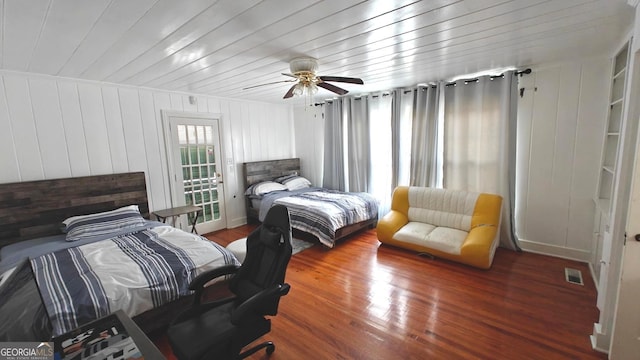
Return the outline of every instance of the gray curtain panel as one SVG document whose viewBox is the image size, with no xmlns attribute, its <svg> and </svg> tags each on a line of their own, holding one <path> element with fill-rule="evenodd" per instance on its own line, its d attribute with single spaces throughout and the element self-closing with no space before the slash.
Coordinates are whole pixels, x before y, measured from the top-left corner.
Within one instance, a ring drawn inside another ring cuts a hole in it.
<svg viewBox="0 0 640 360">
<path fill-rule="evenodd" d="M 397 89 L 391 93 L 392 98 L 391 107 L 391 154 L 392 158 L 391 179 L 391 187 L 394 188 L 398 186 L 400 177 L 401 159 L 402 154 L 401 153 L 400 144 L 402 143 L 401 138 L 402 135 L 400 131 L 403 112 L 403 90 Z"/>
<path fill-rule="evenodd" d="M 441 166 L 438 153 L 438 135 L 440 130 L 438 124 L 440 84 L 436 86 L 419 87 L 415 90 L 412 132 L 411 146 L 410 175 L 410 185 L 416 186 L 439 187 L 438 180 Z"/>
<path fill-rule="evenodd" d="M 371 173 L 369 183 L 369 193 L 373 195 L 379 202 L 379 211 L 380 217 L 384 215 L 390 210 L 391 196 L 393 189 L 391 172 L 393 168 L 392 149 L 392 135 L 394 131 L 392 127 L 392 106 L 393 98 L 387 93 L 369 95 L 369 104 L 368 102 L 370 130 L 370 153 L 371 160 L 369 164 Z"/>
<path fill-rule="evenodd" d="M 515 176 L 515 138 L 517 91 L 517 80 L 512 72 L 506 72 L 503 77 L 494 77 L 484 76 L 474 81 L 459 81 L 454 85 L 446 86 L 444 100 L 444 125 L 443 184 L 445 188 L 498 194 L 503 197 L 502 221 L 500 232 L 501 246 L 515 250 L 519 249 L 517 238 L 513 230 L 513 203 Z"/>
<path fill-rule="evenodd" d="M 369 119 L 368 96 L 363 96 L 359 98 L 345 98 L 345 107 L 348 107 L 348 117 L 347 121 L 348 135 L 347 147 L 348 169 L 348 191 L 359 192 L 365 192 L 369 191 L 371 168 L 370 164 L 371 160 L 370 151 L 370 123 Z"/>
<path fill-rule="evenodd" d="M 326 104 L 323 187 L 344 191 L 369 192 L 379 200 L 380 217 L 388 211 L 392 189 L 406 181 L 413 186 L 440 187 L 498 194 L 503 197 L 501 236 L 501 246 L 516 250 L 520 249 L 514 229 L 515 169 L 515 145 L 517 106 L 517 80 L 511 71 L 501 77 L 483 77 L 471 82 L 459 81 L 457 86 L 427 86 L 409 90 L 395 90 L 391 97 L 384 94 L 363 96 L 359 98 L 348 97 L 336 99 Z"/>
<path fill-rule="evenodd" d="M 502 227 L 501 231 L 506 233 L 500 237 L 510 238 L 511 241 L 505 241 L 503 246 L 513 250 L 521 251 L 518 238 L 515 227 L 515 202 L 516 197 L 515 188 L 516 178 L 517 124 L 518 102 L 518 77 L 513 71 L 509 71 L 504 74 L 505 78 L 511 79 L 508 84 L 509 92 L 508 146 L 507 156 L 508 170 L 508 197 L 504 199 L 508 210 L 508 214 L 503 214 L 503 218 L 508 217 L 507 221 L 508 225 Z"/>
<path fill-rule="evenodd" d="M 323 175 L 323 188 L 345 191 L 344 159 L 343 132 L 343 99 L 336 99 L 330 102 L 327 102 L 325 112 L 325 137 Z"/>
</svg>

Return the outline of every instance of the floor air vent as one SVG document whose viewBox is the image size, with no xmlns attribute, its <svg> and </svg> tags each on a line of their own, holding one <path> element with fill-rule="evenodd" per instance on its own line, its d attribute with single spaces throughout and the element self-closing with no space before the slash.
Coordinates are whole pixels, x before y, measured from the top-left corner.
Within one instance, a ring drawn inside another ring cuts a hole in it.
<svg viewBox="0 0 640 360">
<path fill-rule="evenodd" d="M 581 271 L 576 269 L 569 268 L 565 268 L 565 277 L 567 282 L 580 285 L 584 285 Z"/>
</svg>

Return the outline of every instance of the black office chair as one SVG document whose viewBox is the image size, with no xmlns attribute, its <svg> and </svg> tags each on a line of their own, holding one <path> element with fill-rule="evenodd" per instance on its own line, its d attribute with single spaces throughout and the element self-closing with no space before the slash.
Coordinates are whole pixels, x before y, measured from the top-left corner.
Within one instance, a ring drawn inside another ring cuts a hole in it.
<svg viewBox="0 0 640 360">
<path fill-rule="evenodd" d="M 275 351 L 275 345 L 270 341 L 262 343 L 241 353 L 244 347 L 271 330 L 271 322 L 264 315 L 276 315 L 280 298 L 289 292 L 290 286 L 284 282 L 286 268 L 292 253 L 290 220 L 287 208 L 279 204 L 270 209 L 262 224 L 247 237 L 247 252 L 245 260 L 240 267 L 226 266 L 201 274 L 192 281 L 190 288 L 195 291 L 195 299 L 193 305 L 179 316 L 169 328 L 167 334 L 174 353 L 181 360 L 204 359 L 229 359 L 244 358 L 264 348 L 269 355 Z M 201 299 L 205 284 L 213 279 L 228 274 L 235 274 L 229 283 L 229 288 L 235 296 L 203 304 Z"/>
</svg>

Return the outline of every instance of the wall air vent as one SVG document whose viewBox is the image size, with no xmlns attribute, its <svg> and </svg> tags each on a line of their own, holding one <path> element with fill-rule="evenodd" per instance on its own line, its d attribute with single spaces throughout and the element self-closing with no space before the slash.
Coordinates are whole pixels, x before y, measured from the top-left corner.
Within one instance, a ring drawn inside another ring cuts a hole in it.
<svg viewBox="0 0 640 360">
<path fill-rule="evenodd" d="M 581 271 L 576 269 L 569 268 L 565 268 L 565 278 L 567 282 L 580 285 L 584 285 Z"/>
</svg>

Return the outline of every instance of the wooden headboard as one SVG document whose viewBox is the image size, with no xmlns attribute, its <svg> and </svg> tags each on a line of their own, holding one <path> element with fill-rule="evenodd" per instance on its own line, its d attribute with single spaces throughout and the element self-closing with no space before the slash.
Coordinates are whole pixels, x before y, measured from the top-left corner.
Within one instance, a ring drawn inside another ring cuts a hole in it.
<svg viewBox="0 0 640 360">
<path fill-rule="evenodd" d="M 244 181 L 244 191 L 251 185 L 264 181 L 273 180 L 278 177 L 295 173 L 300 174 L 300 158 L 293 158 L 291 159 L 286 159 L 250 162 L 243 163 Z M 258 209 L 253 208 L 249 198 L 245 197 L 246 214 L 248 222 L 257 222 L 259 217 Z"/>
<path fill-rule="evenodd" d="M 300 174 L 300 158 L 293 158 L 291 159 L 271 160 L 265 161 L 249 162 L 243 163 L 244 181 L 244 187 L 245 191 L 250 185 L 263 181 L 272 180 L 278 177 L 295 173 Z"/>
<path fill-rule="evenodd" d="M 149 210 L 144 172 L 127 173 L 22 182 L 16 183 L 0 184 L 0 247 L 13 243 L 33 238 L 60 234 L 60 223 L 68 217 L 106 211 L 133 204 L 137 204 L 143 217 L 149 218 Z"/>
</svg>

